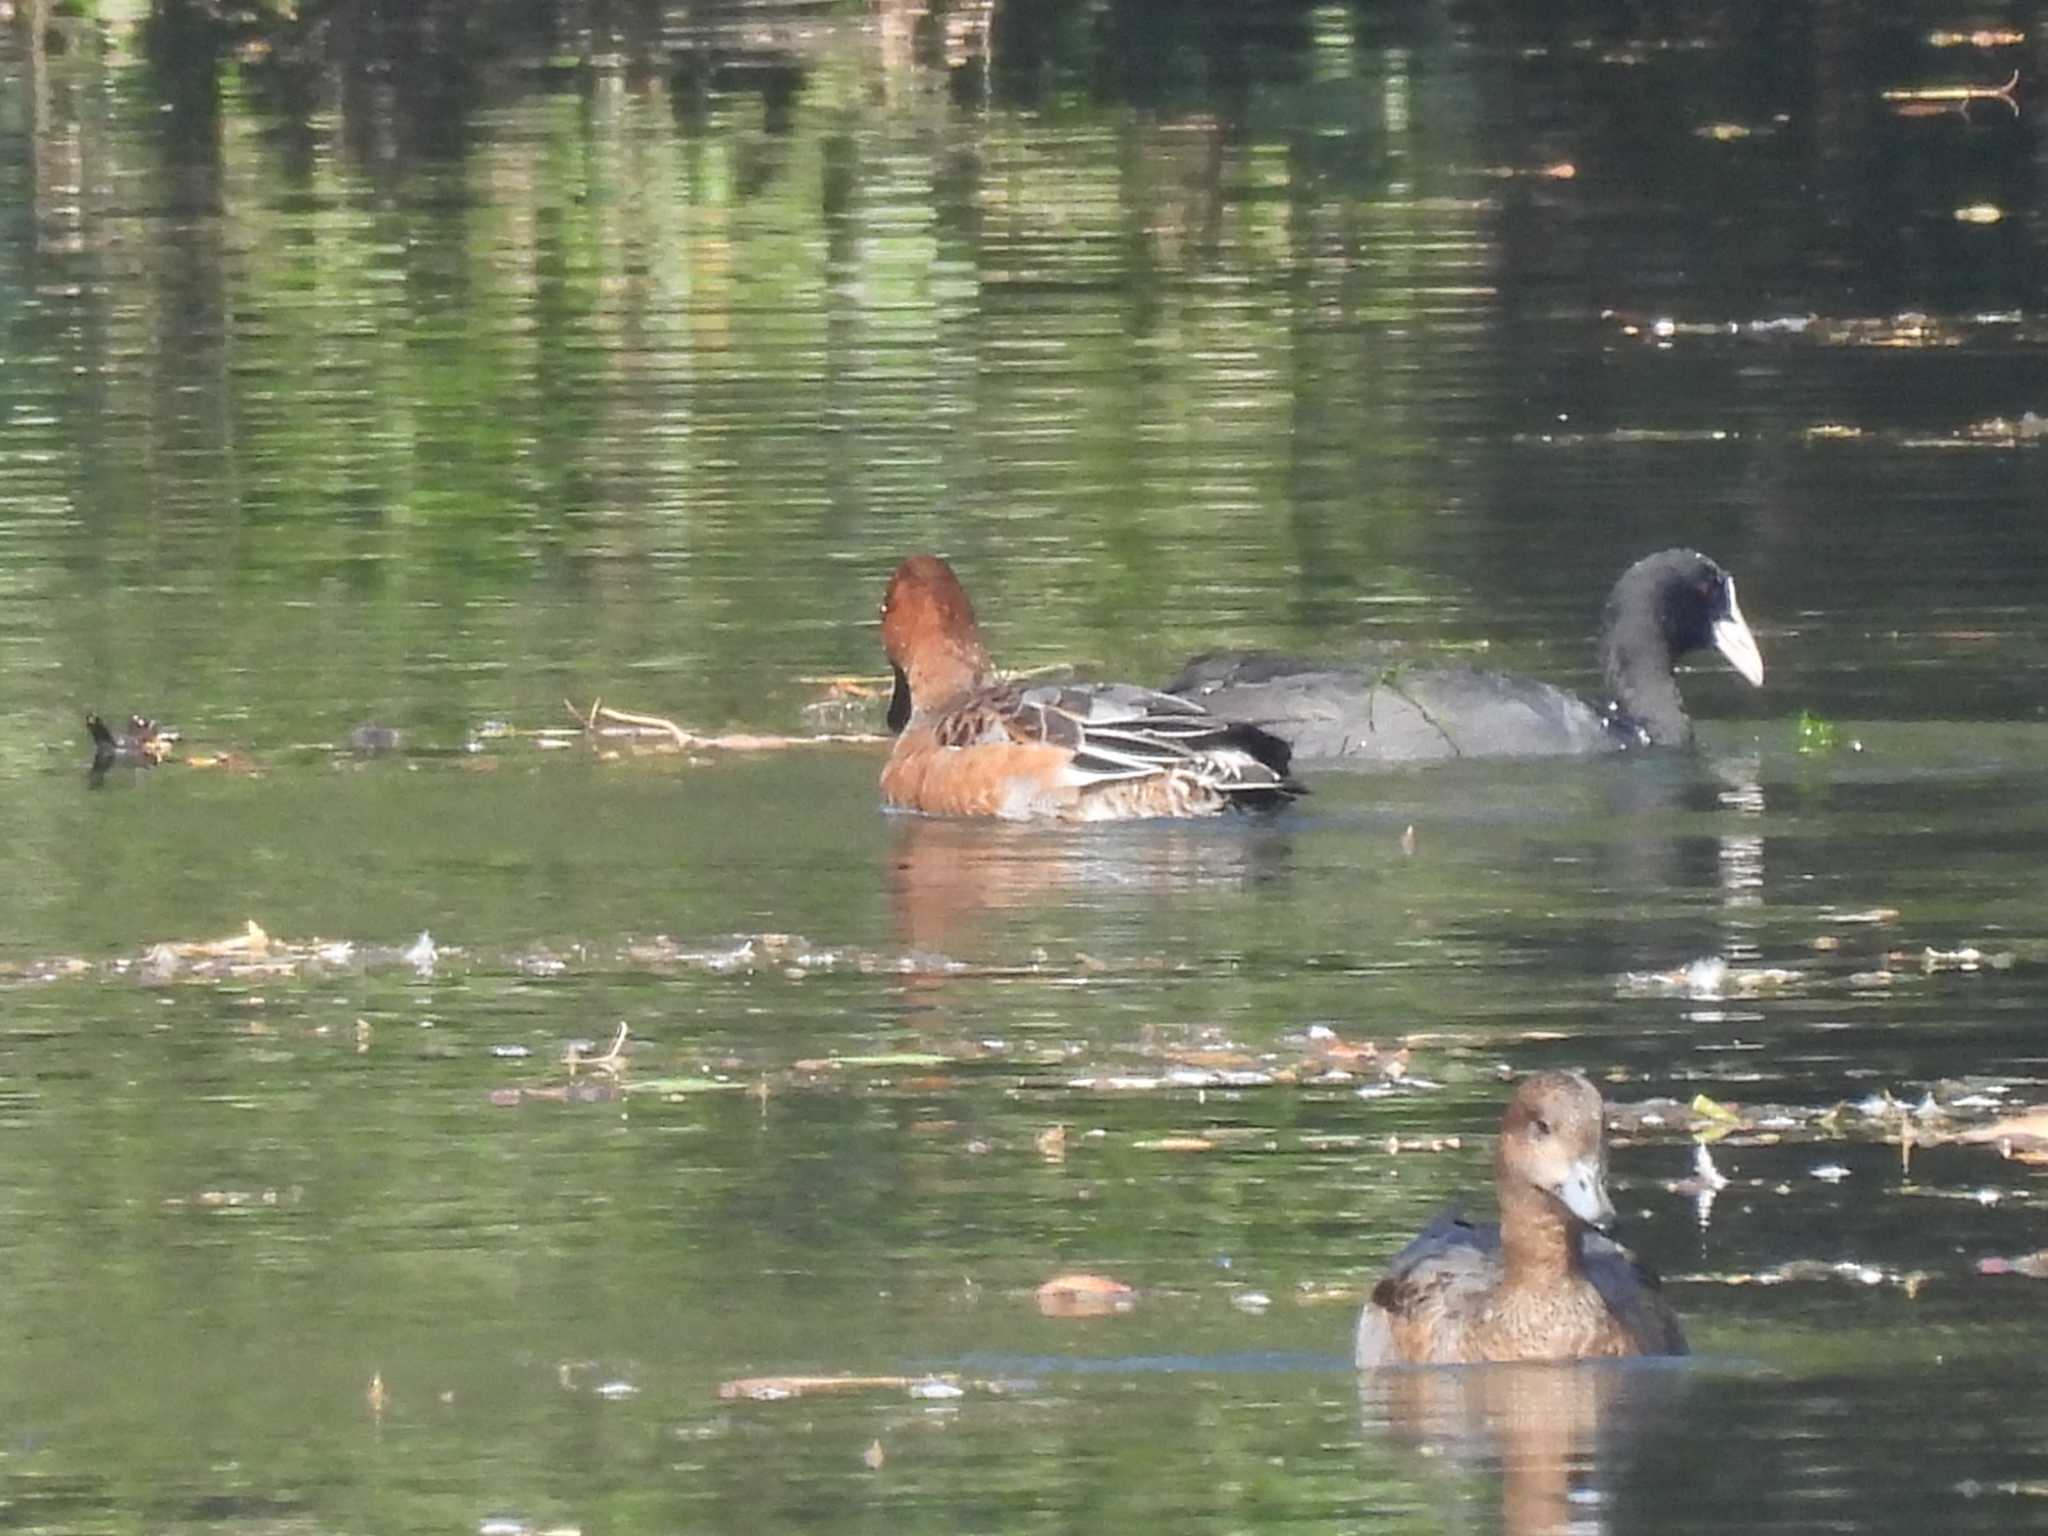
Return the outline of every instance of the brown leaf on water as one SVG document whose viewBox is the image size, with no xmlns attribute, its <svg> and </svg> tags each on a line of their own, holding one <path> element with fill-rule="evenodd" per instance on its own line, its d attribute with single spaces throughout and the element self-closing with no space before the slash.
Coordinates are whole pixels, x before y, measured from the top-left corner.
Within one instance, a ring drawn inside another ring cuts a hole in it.
<svg viewBox="0 0 2048 1536">
<path fill-rule="evenodd" d="M 1305 1283 L 1297 1289 L 1295 1299 L 1300 1305 L 1313 1306 L 1342 1304 L 1349 1306 L 1356 1305 L 1361 1298 L 1362 1293 L 1360 1287 L 1314 1283 Z"/>
<path fill-rule="evenodd" d="M 1132 1287 L 1109 1278 L 1087 1273 L 1070 1273 L 1057 1276 L 1043 1283 L 1034 1294 L 1038 1309 L 1045 1317 L 1067 1319 L 1103 1317 L 1130 1310 L 1135 1304 L 1135 1293 Z"/>
<path fill-rule="evenodd" d="M 1035 1138 L 1035 1145 L 1040 1156 L 1049 1163 L 1063 1163 L 1066 1157 L 1067 1143 L 1067 1127 L 1063 1124 L 1057 1124 L 1039 1132 Z"/>
<path fill-rule="evenodd" d="M 2048 1249 L 2011 1257 L 1991 1256 L 1978 1260 L 1976 1267 L 1978 1273 L 1988 1275 L 2013 1274 L 2036 1279 L 2048 1278 Z"/>
<path fill-rule="evenodd" d="M 180 958 L 216 958 L 239 957 L 259 958 L 270 952 L 271 938 L 255 921 L 248 920 L 242 933 L 214 941 L 170 942 L 157 946 Z"/>
<path fill-rule="evenodd" d="M 1196 1136 L 1170 1136 L 1137 1141 L 1131 1144 L 1133 1150 L 1173 1152 L 1203 1152 L 1214 1150 L 1216 1143 L 1208 1138 Z"/>
<path fill-rule="evenodd" d="M 879 1471 L 887 1461 L 886 1453 L 879 1439 L 875 1439 L 863 1453 L 862 1460 L 865 1466 L 871 1471 Z"/>
<path fill-rule="evenodd" d="M 1260 1064 L 1257 1058 L 1243 1051 L 1221 1048 L 1177 1047 L 1166 1050 L 1163 1054 L 1166 1059 L 1182 1064 L 1212 1070 L 1250 1070 L 1258 1068 Z"/>
<path fill-rule="evenodd" d="M 1377 1062 L 1380 1053 L 1376 1043 L 1369 1041 L 1355 1042 L 1346 1040 L 1328 1030 L 1312 1034 L 1310 1045 L 1312 1055 L 1336 1063 L 1350 1065 Z"/>
</svg>

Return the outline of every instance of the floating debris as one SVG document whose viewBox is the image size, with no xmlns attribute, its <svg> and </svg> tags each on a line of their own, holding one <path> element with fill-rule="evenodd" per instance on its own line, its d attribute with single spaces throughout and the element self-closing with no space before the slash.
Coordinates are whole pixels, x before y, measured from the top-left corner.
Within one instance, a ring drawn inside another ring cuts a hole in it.
<svg viewBox="0 0 2048 1536">
<path fill-rule="evenodd" d="M 1971 440 L 1994 446 L 2007 447 L 2040 442 L 2048 438 L 2048 418 L 2030 410 L 2024 412 L 2017 418 L 1993 417 L 1971 424 L 1963 429 L 1964 435 Z"/>
<path fill-rule="evenodd" d="M 1995 1145 L 2001 1156 L 2013 1161 L 2037 1165 L 2048 1163 L 2048 1105 L 2035 1105 L 1986 1125 L 1970 1128 L 1958 1133 L 1954 1139 L 1968 1143 Z"/>
<path fill-rule="evenodd" d="M 1437 1153 L 1460 1150 L 1463 1144 L 1461 1136 L 1412 1136 L 1404 1138 L 1397 1135 L 1389 1135 L 1384 1142 L 1381 1149 L 1389 1156 L 1397 1156 L 1412 1152 Z"/>
<path fill-rule="evenodd" d="M 1698 1000 L 1715 1000 L 1730 996 L 1751 996 L 1785 991 L 1808 980 L 1804 972 L 1782 967 L 1736 967 L 1720 956 L 1706 956 L 1670 972 L 1622 973 L 1616 980 L 1617 991 L 1624 996 L 1678 996 Z"/>
<path fill-rule="evenodd" d="M 1057 1276 L 1041 1284 L 1034 1293 L 1038 1311 L 1047 1318 L 1070 1319 L 1098 1318 L 1131 1311 L 1136 1303 L 1136 1293 L 1129 1285 L 1103 1276 L 1086 1273 L 1072 1273 Z"/>
<path fill-rule="evenodd" d="M 762 1402 L 773 1402 L 820 1394 L 889 1391 L 909 1392 L 940 1378 L 924 1376 L 882 1375 L 860 1376 L 773 1375 L 729 1380 L 719 1384 L 718 1395 L 722 1400 L 743 1399 Z"/>
<path fill-rule="evenodd" d="M 1836 1282 L 1868 1287 L 1888 1285 L 1902 1289 L 1912 1298 L 1934 1275 L 1924 1270 L 1900 1270 L 1849 1260 L 1832 1262 L 1802 1259 L 1789 1261 L 1766 1270 L 1668 1275 L 1668 1284 L 1717 1284 L 1731 1286 L 1772 1286 L 1784 1284 Z"/>
<path fill-rule="evenodd" d="M 2013 1274 L 2036 1279 L 2048 1278 L 2048 1249 L 2011 1257 L 1990 1256 L 1978 1260 L 1975 1267 L 1978 1274 L 1991 1275 Z"/>
<path fill-rule="evenodd" d="M 1666 345 L 1679 341 L 1803 342 L 1830 347 L 1930 348 L 1955 346 L 1977 339 L 1987 331 L 2034 340 L 2042 328 L 2038 319 L 2022 311 L 1992 311 L 1961 314 L 1938 314 L 1908 309 L 1889 316 L 1826 316 L 1815 314 L 1737 319 L 1698 319 L 1646 311 L 1603 310 L 1601 319 L 1625 337 Z M 1864 435 L 1854 429 L 1844 429 L 1848 435 Z"/>
<path fill-rule="evenodd" d="M 1936 29 L 1927 34 L 1926 41 L 1929 46 L 1940 49 L 1963 47 L 1990 49 L 2019 46 L 2025 43 L 2028 34 L 2016 28 L 1979 28 L 1969 31 Z"/>
<path fill-rule="evenodd" d="M 1700 125 L 1692 130 L 1693 136 L 1719 143 L 1734 143 L 1773 136 L 1790 122 L 1789 114 L 1779 113 L 1760 123 L 1748 123 L 1721 121 Z"/>
<path fill-rule="evenodd" d="M 2008 108 L 2014 120 L 2021 115 L 2015 92 L 2020 79 L 2019 72 L 2016 68 L 2003 86 L 1961 84 L 1953 85 L 1891 88 L 1880 92 L 1880 99 L 1898 108 L 1926 107 L 1951 108 L 1966 115 L 1971 102 L 1997 101 Z"/>
<path fill-rule="evenodd" d="M 1498 179 L 1573 180 L 1576 176 L 1576 164 L 1570 161 L 1559 161 L 1534 167 L 1491 166 L 1480 168 L 1479 174 Z"/>
<path fill-rule="evenodd" d="M 660 745 L 664 750 L 686 752 L 712 750 L 738 752 L 770 751 L 829 744 L 882 744 L 891 739 L 885 735 L 866 733 L 831 733 L 801 736 L 743 733 L 708 735 L 692 732 L 663 716 L 615 710 L 595 700 L 586 712 L 565 700 L 565 706 L 592 740 Z"/>
</svg>

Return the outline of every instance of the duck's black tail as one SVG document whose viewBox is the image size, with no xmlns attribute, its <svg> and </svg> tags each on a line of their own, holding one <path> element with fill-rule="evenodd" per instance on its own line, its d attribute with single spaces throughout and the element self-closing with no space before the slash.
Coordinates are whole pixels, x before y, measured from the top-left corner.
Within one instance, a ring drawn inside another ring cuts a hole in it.
<svg viewBox="0 0 2048 1536">
<path fill-rule="evenodd" d="M 1251 811 L 1274 811 L 1309 793 L 1308 787 L 1290 775 L 1292 749 L 1286 741 L 1259 726 L 1235 721 L 1222 736 L 1222 745 L 1242 751 L 1270 774 L 1270 778 L 1247 774 L 1243 782 L 1232 787 L 1231 804 L 1240 809 Z"/>
</svg>

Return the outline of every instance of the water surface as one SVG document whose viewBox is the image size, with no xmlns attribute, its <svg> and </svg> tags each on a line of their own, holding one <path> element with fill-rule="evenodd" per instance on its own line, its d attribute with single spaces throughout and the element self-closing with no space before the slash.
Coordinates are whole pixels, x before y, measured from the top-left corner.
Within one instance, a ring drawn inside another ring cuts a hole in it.
<svg viewBox="0 0 2048 1536">
<path fill-rule="evenodd" d="M 2038 1245 L 2035 1167 L 1944 1136 L 2042 1096 L 2044 794 L 2040 147 L 2028 88 L 1955 106 L 1895 95 L 2025 73 L 2035 18 L 1827 7 L 1566 7 L 1533 21 L 1456 8 L 999 4 L 945 9 L 609 6 L 342 8 L 252 22 L 114 4 L 7 32 L 0 67 L 0 809 L 15 877 L 0 888 L 2 1486 L 19 1524 L 46 1530 L 1444 1529 L 2011 1530 L 2041 1526 L 2037 1281 L 1977 1269 Z M 596 698 L 712 731 L 879 730 L 879 702 L 830 703 L 828 678 L 878 676 L 874 605 L 902 553 L 933 547 L 959 564 L 1003 663 L 1154 680 L 1218 643 L 1356 653 L 1383 640 L 1592 687 L 1591 632 L 1606 585 L 1639 553 L 1694 544 L 1735 570 L 1770 666 L 1763 694 L 1712 665 L 1688 675 L 1697 757 L 1335 774 L 1274 822 L 1055 829 L 945 825 L 876 810 L 877 744 L 669 754 L 551 738 Z M 1700 1358 L 1680 1369 L 1488 1373 L 1360 1386 L 1345 1366 L 1352 1313 L 1383 1261 L 1446 1201 L 1485 1203 L 1491 1131 L 1511 1075 L 1585 1066 L 1620 1112 L 1613 1170 L 1630 1240 L 1664 1272 Z M 84 710 L 175 722 L 181 760 L 86 787 Z M 1131 1310 L 1092 1320 L 1044 1316 L 1035 1289 L 1065 1271 L 1133 1286 Z M 818 1374 L 940 1380 L 766 1402 L 719 1392 L 738 1378 Z M 1704 1212 L 1682 1191 L 1699 1129 L 1730 1184 Z M 398 754 L 347 750 L 366 720 L 407 733 Z"/>
</svg>

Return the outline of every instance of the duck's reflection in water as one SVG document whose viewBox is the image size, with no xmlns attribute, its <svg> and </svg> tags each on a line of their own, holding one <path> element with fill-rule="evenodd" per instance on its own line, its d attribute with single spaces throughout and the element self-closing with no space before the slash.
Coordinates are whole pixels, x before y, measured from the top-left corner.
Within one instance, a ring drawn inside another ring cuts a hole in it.
<svg viewBox="0 0 2048 1536">
<path fill-rule="evenodd" d="M 1260 818 L 1234 817 L 1208 822 L 1141 821 L 1117 825 L 1074 827 L 900 816 L 890 845 L 886 879 L 898 940 L 912 957 L 961 957 L 986 949 L 1010 914 L 1082 905 L 1099 910 L 1099 922 L 1065 925 L 1063 935 L 1083 944 L 1110 922 L 1119 902 L 1139 897 L 1148 909 L 1158 896 L 1221 884 L 1235 886 L 1284 881 L 1292 871 L 1292 842 L 1280 824 Z"/>
<path fill-rule="evenodd" d="M 1497 1527 L 1478 1510 L 1465 1509 L 1473 1529 L 1498 1529 L 1512 1536 L 1565 1532 L 1586 1536 L 1611 1530 L 1609 1513 L 1616 1485 L 1639 1446 L 1676 1420 L 1691 1372 L 1682 1360 L 1630 1360 L 1387 1368 L 1359 1376 L 1363 1434 L 1368 1444 L 1391 1438 L 1441 1472 L 1430 1474 L 1450 1502 L 1490 1497 L 1473 1489 L 1499 1479 L 1501 1516 Z"/>
</svg>

